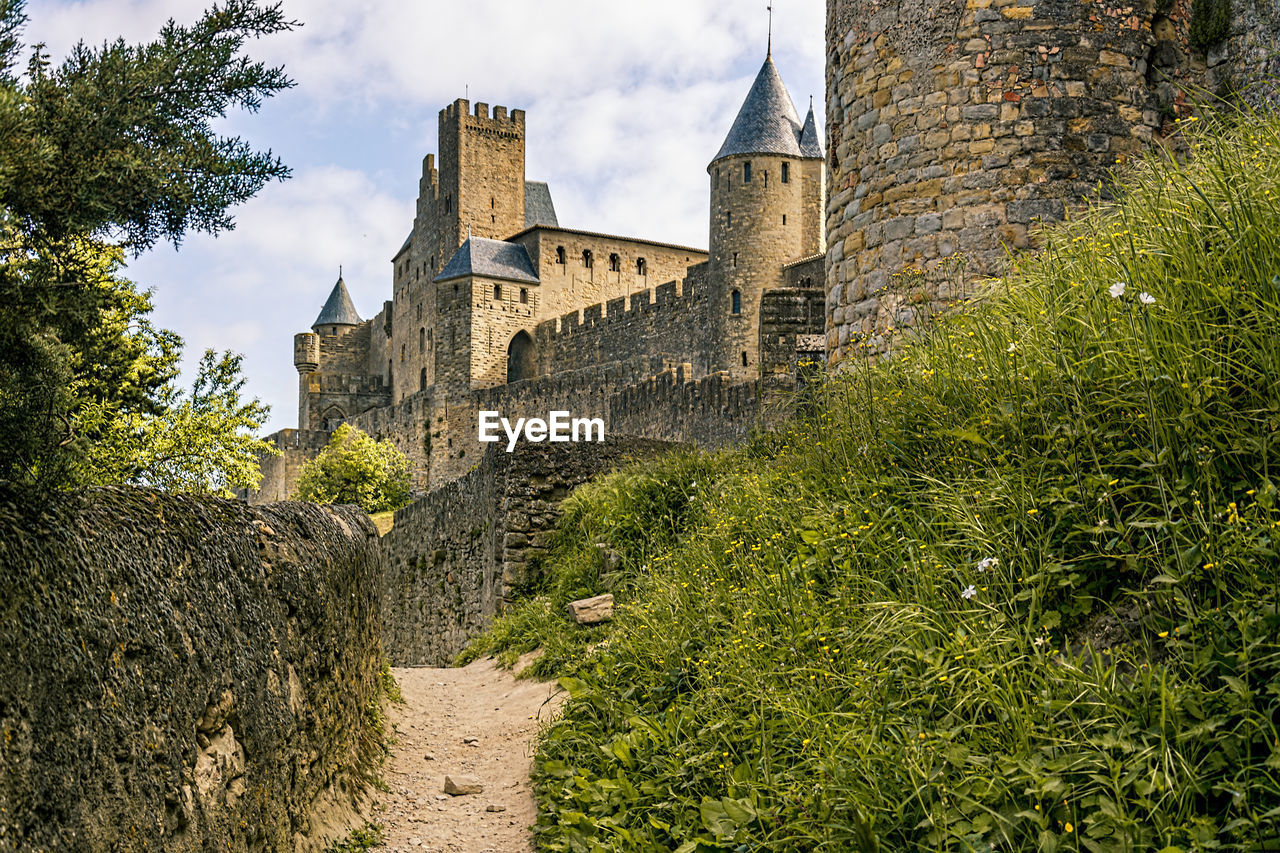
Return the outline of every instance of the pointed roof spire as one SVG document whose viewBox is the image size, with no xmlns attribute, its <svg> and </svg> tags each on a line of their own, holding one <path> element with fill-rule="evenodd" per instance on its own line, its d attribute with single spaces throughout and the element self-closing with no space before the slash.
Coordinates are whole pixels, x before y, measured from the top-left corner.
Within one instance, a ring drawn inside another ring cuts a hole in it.
<svg viewBox="0 0 1280 853">
<path fill-rule="evenodd" d="M 358 325 L 363 322 L 355 308 L 342 276 L 340 267 L 340 275 L 317 318 L 312 326 L 313 330 L 326 325 Z"/>
<path fill-rule="evenodd" d="M 771 58 L 771 40 L 772 18 L 772 3 L 767 5 L 768 17 L 768 30 L 767 51 L 766 58 Z"/>
<path fill-rule="evenodd" d="M 776 154 L 802 158 L 823 156 L 803 153 L 800 145 L 802 126 L 790 96 L 771 58 L 767 56 L 721 148 L 712 162 L 736 154 Z"/>
<path fill-rule="evenodd" d="M 799 141 L 800 155 L 805 158 L 823 158 L 822 142 L 818 133 L 813 105 L 813 98 L 811 95 L 809 109 L 801 132 Z"/>
</svg>

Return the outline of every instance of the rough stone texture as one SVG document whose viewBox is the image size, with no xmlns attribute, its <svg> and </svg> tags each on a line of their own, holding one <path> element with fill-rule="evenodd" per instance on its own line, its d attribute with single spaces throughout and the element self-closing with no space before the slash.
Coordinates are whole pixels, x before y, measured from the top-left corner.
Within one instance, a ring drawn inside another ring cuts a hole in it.
<svg viewBox="0 0 1280 853">
<path fill-rule="evenodd" d="M 612 594 L 607 593 L 600 595 L 574 601 L 567 605 L 568 612 L 577 624 L 594 624 L 609 620 L 613 617 L 614 599 Z"/>
<path fill-rule="evenodd" d="M 303 850 L 313 830 L 314 802 L 326 791 L 348 800 L 362 787 L 376 750 L 367 709 L 377 700 L 380 657 L 377 598 L 382 570 L 374 526 L 359 510 L 287 503 L 255 510 L 233 501 L 172 496 L 141 489 L 112 488 L 72 495 L 39 512 L 0 498 L 0 724 L 0 850 Z"/>
<path fill-rule="evenodd" d="M 381 541 L 386 566 L 382 599 L 383 644 L 394 665 L 447 665 L 497 614 L 511 591 L 533 581 L 559 513 L 559 505 L 573 487 L 625 461 L 669 450 L 670 444 L 640 439 L 612 439 L 602 444 L 520 446 L 511 455 L 494 447 L 471 472 L 396 513 L 394 527 Z"/>
<path fill-rule="evenodd" d="M 1127 5 L 1101 0 L 910 0 L 829 0 L 827 7 L 827 124 L 830 191 L 827 203 L 826 348 L 833 366 L 864 351 L 882 351 L 886 336 L 919 322 L 914 304 L 945 304 L 956 297 L 973 277 L 998 273 L 1008 249 L 1034 248 L 1036 224 L 1056 220 L 1105 189 L 1112 166 L 1172 136 L 1174 117 L 1187 115 L 1206 87 L 1222 95 L 1280 67 L 1273 52 L 1280 43 L 1280 9 L 1270 0 L 1235 0 L 1227 38 L 1206 48 L 1192 45 L 1192 0 Z M 964 256 L 963 276 L 902 277 L 903 270 L 932 268 Z M 908 294 L 935 283 L 942 288 Z"/>
<path fill-rule="evenodd" d="M 463 774 L 456 775 L 446 775 L 443 787 L 443 792 L 451 796 L 458 796 L 476 794 L 484 792 L 484 786 L 476 776 Z"/>
</svg>

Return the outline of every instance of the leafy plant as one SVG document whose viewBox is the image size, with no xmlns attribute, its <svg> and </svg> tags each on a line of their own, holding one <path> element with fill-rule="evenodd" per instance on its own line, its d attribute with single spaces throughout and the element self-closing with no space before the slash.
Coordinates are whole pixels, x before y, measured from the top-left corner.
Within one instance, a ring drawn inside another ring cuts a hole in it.
<svg viewBox="0 0 1280 853">
<path fill-rule="evenodd" d="M 410 498 L 410 461 L 388 440 L 376 441 L 365 432 L 348 424 L 342 424 L 334 432 L 328 444 L 318 457 L 304 465 L 297 482 L 297 499 L 324 504 L 340 503 L 358 505 L 367 512 L 373 513 L 396 509 L 408 503 Z"/>
</svg>

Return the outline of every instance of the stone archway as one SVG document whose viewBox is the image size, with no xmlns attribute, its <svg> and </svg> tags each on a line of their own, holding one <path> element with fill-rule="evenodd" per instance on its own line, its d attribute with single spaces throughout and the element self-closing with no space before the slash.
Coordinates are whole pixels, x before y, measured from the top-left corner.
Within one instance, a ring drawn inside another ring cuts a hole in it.
<svg viewBox="0 0 1280 853">
<path fill-rule="evenodd" d="M 513 337 L 508 346 L 507 365 L 507 382 L 509 383 L 531 378 L 536 374 L 536 369 L 533 338 L 526 331 L 521 330 Z"/>
</svg>

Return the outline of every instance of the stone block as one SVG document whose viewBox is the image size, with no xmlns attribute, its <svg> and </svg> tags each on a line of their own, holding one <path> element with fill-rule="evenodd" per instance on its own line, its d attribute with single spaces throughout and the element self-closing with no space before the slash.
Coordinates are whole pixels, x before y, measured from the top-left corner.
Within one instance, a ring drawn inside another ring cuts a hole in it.
<svg viewBox="0 0 1280 853">
<path fill-rule="evenodd" d="M 614 598 L 611 592 L 596 596 L 571 602 L 566 606 L 571 617 L 578 624 L 594 624 L 610 620 L 613 614 Z"/>
<path fill-rule="evenodd" d="M 446 775 L 443 789 L 444 793 L 454 796 L 460 796 L 483 793 L 484 789 L 483 785 L 476 776 L 465 774 Z"/>
</svg>

